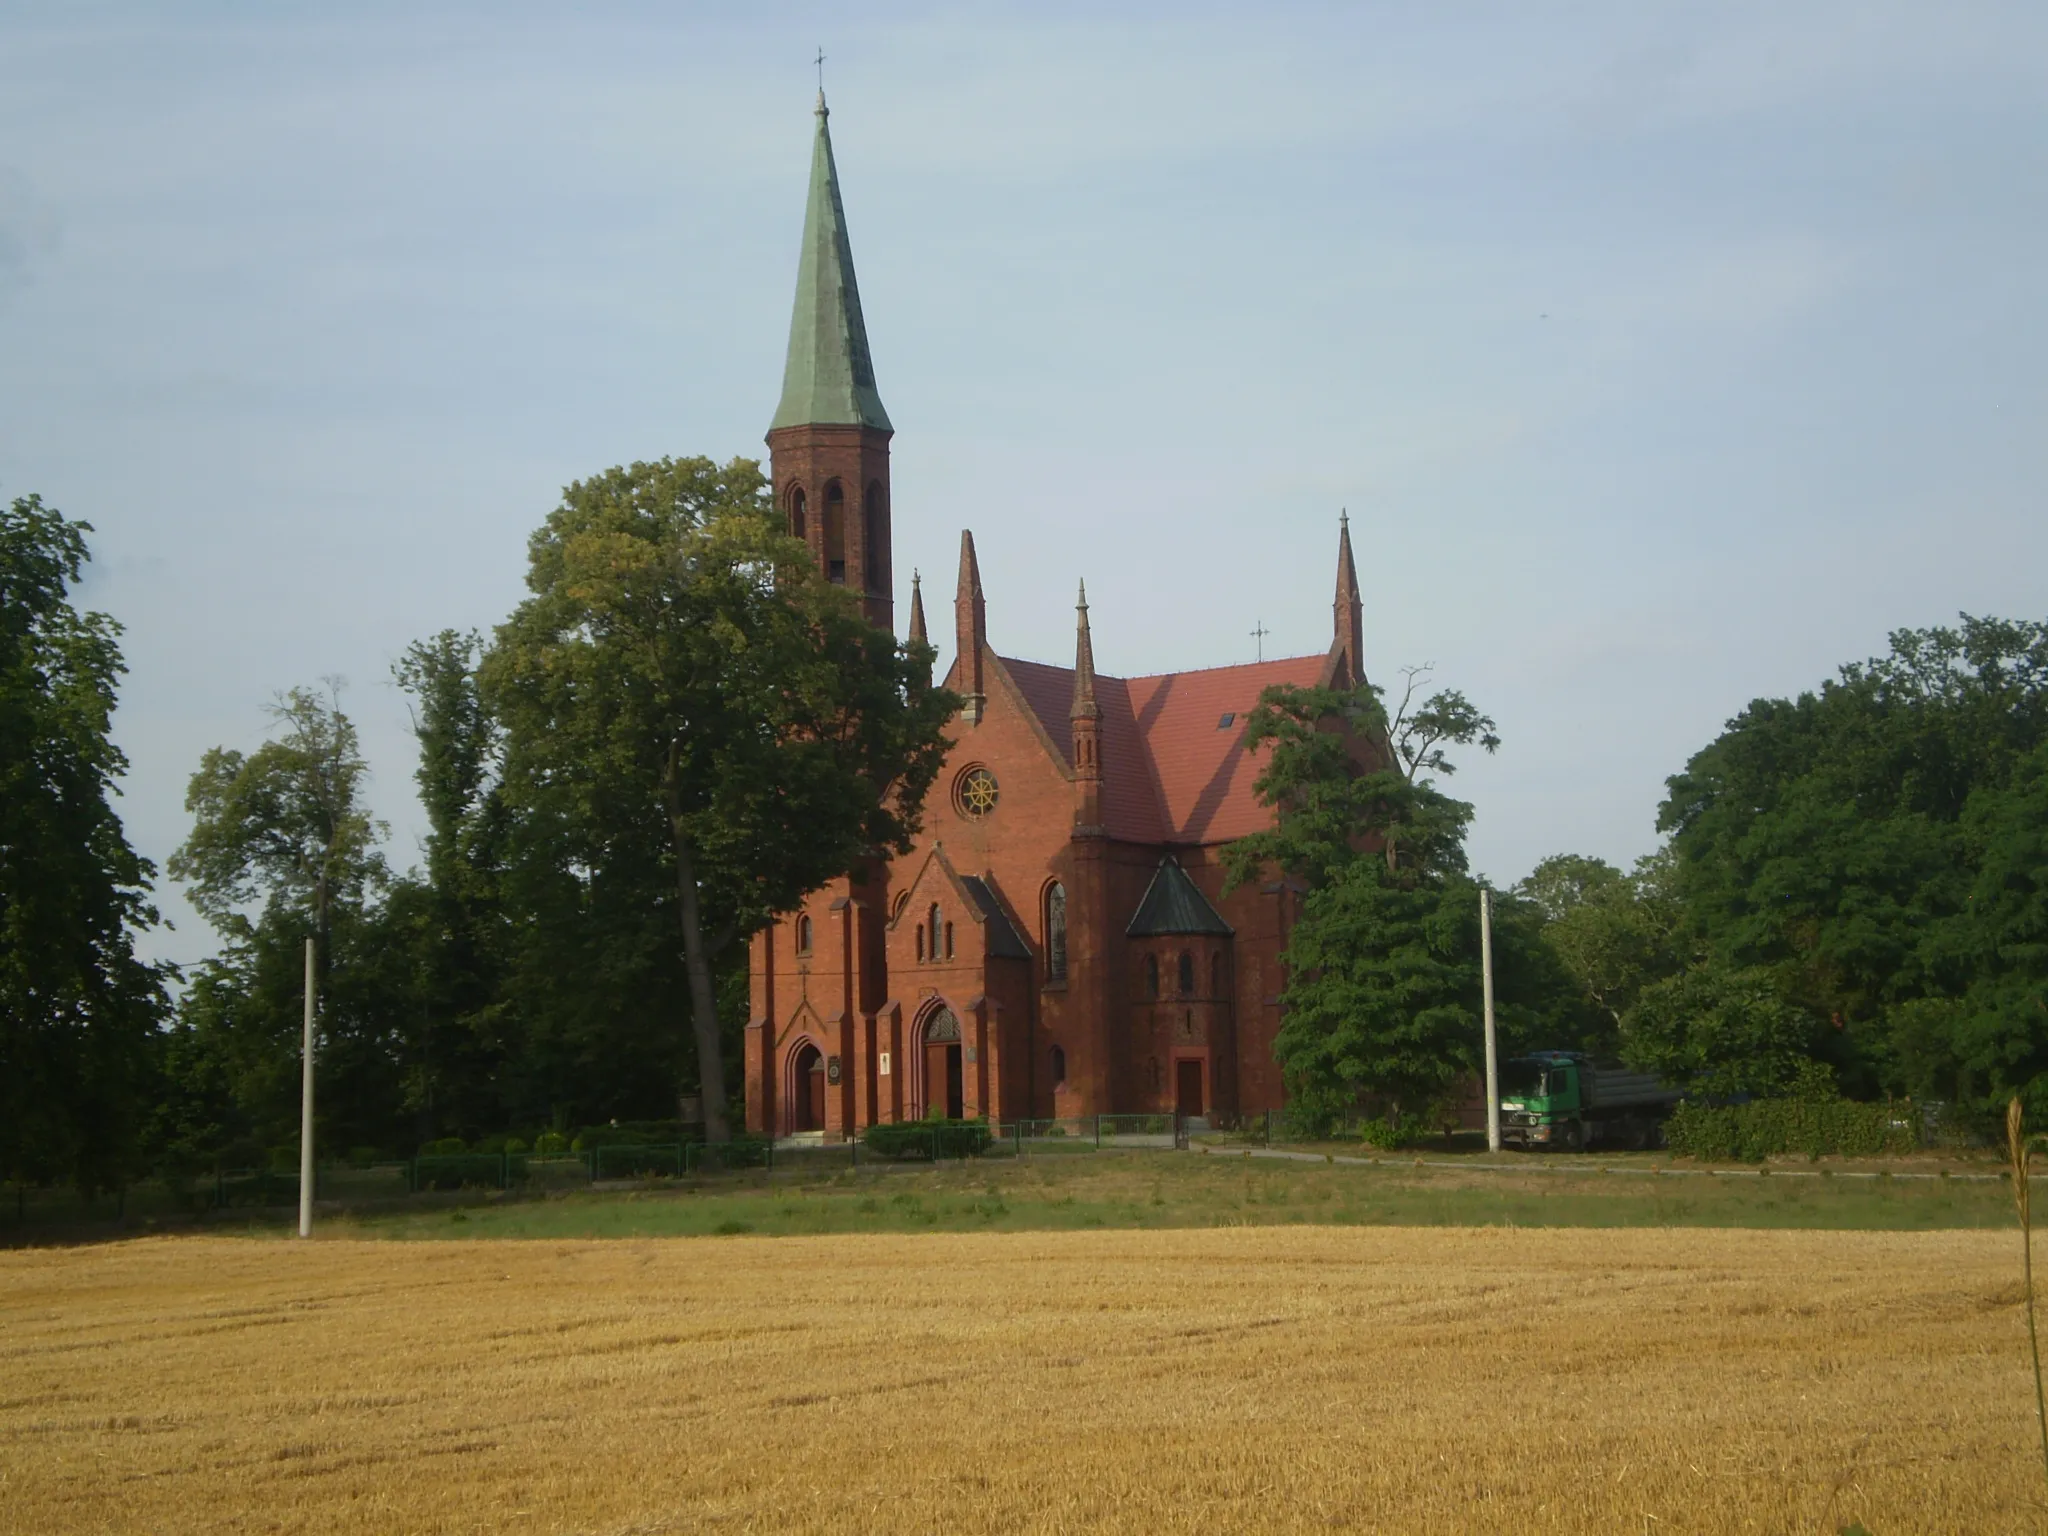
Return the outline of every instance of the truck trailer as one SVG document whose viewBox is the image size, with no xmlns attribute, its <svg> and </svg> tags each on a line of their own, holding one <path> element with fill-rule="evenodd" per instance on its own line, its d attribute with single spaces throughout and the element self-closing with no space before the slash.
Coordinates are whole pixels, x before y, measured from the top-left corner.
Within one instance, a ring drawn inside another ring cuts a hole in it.
<svg viewBox="0 0 2048 1536">
<path fill-rule="evenodd" d="M 1500 1078 L 1500 1127 L 1503 1146 L 1576 1150 L 1595 1148 L 1643 1150 L 1662 1145 L 1662 1122 L 1683 1094 L 1649 1074 L 1596 1064 L 1590 1056 L 1578 1052 L 1544 1051 L 1504 1062 Z"/>
</svg>

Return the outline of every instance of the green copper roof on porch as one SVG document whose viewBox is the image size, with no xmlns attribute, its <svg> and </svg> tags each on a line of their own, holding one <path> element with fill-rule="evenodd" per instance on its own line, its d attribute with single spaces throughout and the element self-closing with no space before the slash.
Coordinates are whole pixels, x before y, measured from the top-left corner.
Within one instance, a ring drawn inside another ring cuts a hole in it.
<svg viewBox="0 0 2048 1536">
<path fill-rule="evenodd" d="M 816 109 L 817 126 L 782 395 L 769 430 L 804 425 L 851 425 L 893 431 L 876 388 L 829 134 L 829 114 L 821 89 Z"/>
</svg>

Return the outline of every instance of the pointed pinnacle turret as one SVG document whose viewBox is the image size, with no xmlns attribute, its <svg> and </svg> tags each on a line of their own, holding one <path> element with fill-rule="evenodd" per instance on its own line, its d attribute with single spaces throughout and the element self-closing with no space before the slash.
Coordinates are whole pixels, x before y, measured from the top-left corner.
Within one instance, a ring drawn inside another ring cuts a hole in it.
<svg viewBox="0 0 2048 1536">
<path fill-rule="evenodd" d="M 1082 581 L 1078 594 L 1073 700 L 1070 713 L 1072 769 L 1075 788 L 1074 826 L 1079 831 L 1099 836 L 1102 826 L 1102 763 L 1101 746 L 1103 710 L 1096 697 L 1096 677 L 1085 585 Z"/>
<path fill-rule="evenodd" d="M 919 572 L 914 567 L 908 638 L 913 643 L 928 643 L 927 622 L 921 596 Z"/>
<path fill-rule="evenodd" d="M 889 432 L 893 429 L 877 393 L 829 132 L 829 114 L 821 88 L 815 111 L 817 127 L 782 396 L 769 430 L 800 425 L 856 425 Z"/>
<path fill-rule="evenodd" d="M 952 686 L 964 697 L 963 714 L 971 725 L 979 722 L 985 702 L 983 655 L 986 645 L 986 611 L 972 531 L 963 529 L 959 573 L 956 591 L 956 655 Z"/>
<path fill-rule="evenodd" d="M 1362 600 L 1348 527 L 1348 511 L 1340 511 L 1340 538 L 1336 592 L 1333 607 L 1333 654 L 1341 657 L 1340 674 L 1343 682 L 1352 685 L 1362 683 L 1366 677 L 1362 656 Z"/>
<path fill-rule="evenodd" d="M 1072 720 L 1099 720 L 1103 713 L 1095 694 L 1095 672 L 1085 587 L 1083 580 L 1080 585 L 1077 603 L 1077 632 L 1073 698 L 1070 716 Z"/>
</svg>

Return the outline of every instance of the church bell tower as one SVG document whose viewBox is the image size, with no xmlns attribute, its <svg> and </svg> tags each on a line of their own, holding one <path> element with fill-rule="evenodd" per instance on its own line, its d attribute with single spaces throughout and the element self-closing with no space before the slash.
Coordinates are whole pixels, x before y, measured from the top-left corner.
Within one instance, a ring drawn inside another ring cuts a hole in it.
<svg viewBox="0 0 2048 1536">
<path fill-rule="evenodd" d="M 894 431 L 877 392 L 829 133 L 829 115 L 822 89 L 815 108 L 816 130 L 795 298 L 781 399 L 767 434 L 775 496 L 789 532 L 807 543 L 827 579 L 860 592 L 868 620 L 893 633 L 889 445 Z"/>
</svg>

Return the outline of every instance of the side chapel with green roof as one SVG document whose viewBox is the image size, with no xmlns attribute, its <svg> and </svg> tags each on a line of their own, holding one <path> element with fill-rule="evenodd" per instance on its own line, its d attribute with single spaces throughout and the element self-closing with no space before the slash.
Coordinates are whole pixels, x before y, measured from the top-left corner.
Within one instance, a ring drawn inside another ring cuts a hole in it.
<svg viewBox="0 0 2048 1536">
<path fill-rule="evenodd" d="M 1116 677 L 1096 671 L 1084 585 L 1079 591 L 1071 666 L 1001 656 L 993 647 L 972 531 L 961 531 L 949 687 L 965 701 L 915 849 L 819 889 L 752 941 L 745 1056 L 747 1128 L 779 1136 L 845 1138 L 872 1124 L 938 1116 L 1032 1119 L 1177 1112 L 1199 1120 L 1280 1108 L 1285 1094 L 1271 1051 L 1284 977 L 1280 955 L 1299 891 L 1280 880 L 1223 893 L 1222 846 L 1269 823 L 1252 789 L 1259 762 L 1244 746 L 1244 724 L 1262 689 L 1275 684 L 1346 686 L 1362 679 L 1362 607 L 1348 529 L 1339 528 L 1332 643 L 1327 653 L 1147 677 Z M 894 430 L 878 390 L 821 91 L 783 387 L 767 436 L 776 504 L 832 581 L 859 587 L 870 621 L 895 633 L 889 449 Z M 906 633 L 928 639 L 922 596 L 913 581 Z"/>
</svg>

